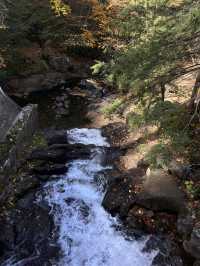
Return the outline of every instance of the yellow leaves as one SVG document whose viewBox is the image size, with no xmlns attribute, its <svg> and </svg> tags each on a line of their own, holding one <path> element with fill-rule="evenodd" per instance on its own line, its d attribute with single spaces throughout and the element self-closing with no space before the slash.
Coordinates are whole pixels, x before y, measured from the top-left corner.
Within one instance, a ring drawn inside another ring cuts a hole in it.
<svg viewBox="0 0 200 266">
<path fill-rule="evenodd" d="M 67 16 L 71 11 L 70 7 L 61 0 L 50 0 L 50 3 L 51 7 L 54 11 L 57 16 Z"/>
<path fill-rule="evenodd" d="M 103 27 L 107 24 L 109 20 L 108 21 L 107 11 L 106 13 L 106 8 L 101 4 L 100 4 L 98 0 L 91 0 L 92 6 L 92 12 L 91 17 L 96 20 L 96 21 L 98 25 L 98 26 Z"/>
<path fill-rule="evenodd" d="M 176 1 L 172 0 L 174 1 L 170 0 L 169 0 L 168 5 L 170 7 L 177 7 L 181 6 L 184 2 L 184 0 L 174 0 Z"/>
<path fill-rule="evenodd" d="M 85 41 L 88 45 L 92 47 L 96 47 L 97 46 L 95 38 L 92 32 L 87 30 L 83 30 L 83 34 L 82 35 Z"/>
</svg>

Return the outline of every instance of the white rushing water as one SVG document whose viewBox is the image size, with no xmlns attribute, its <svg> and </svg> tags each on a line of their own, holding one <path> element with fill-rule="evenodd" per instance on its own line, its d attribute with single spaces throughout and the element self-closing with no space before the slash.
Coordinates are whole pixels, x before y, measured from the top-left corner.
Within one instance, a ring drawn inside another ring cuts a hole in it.
<svg viewBox="0 0 200 266">
<path fill-rule="evenodd" d="M 46 198 L 52 208 L 52 212 L 59 231 L 59 241 L 63 255 L 58 265 L 63 266 L 151 266 L 154 254 L 144 253 L 141 251 L 145 244 L 145 240 L 141 241 L 131 240 L 126 240 L 121 232 L 115 230 L 117 222 L 116 219 L 111 217 L 103 208 L 101 204 L 103 197 L 102 188 L 98 187 L 94 180 L 97 173 L 107 168 L 101 165 L 101 149 L 96 148 L 92 153 L 91 159 L 85 160 L 75 160 L 71 163 L 68 171 L 66 175 L 62 176 L 59 180 L 48 183 L 45 188 Z M 96 129 L 73 129 L 68 132 L 68 137 L 71 143 L 94 144 L 98 146 L 110 146 L 102 136 L 100 130 Z"/>
</svg>

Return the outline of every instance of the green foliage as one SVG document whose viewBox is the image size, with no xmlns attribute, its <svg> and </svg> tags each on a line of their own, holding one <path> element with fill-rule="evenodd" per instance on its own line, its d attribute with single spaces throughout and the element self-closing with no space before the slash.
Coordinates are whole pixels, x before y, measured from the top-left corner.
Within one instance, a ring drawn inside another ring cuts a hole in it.
<svg viewBox="0 0 200 266">
<path fill-rule="evenodd" d="M 191 197 L 195 199 L 200 199 L 200 188 L 199 184 L 195 184 L 193 181 L 189 180 L 187 181 L 185 181 L 185 186 L 187 191 L 190 196 Z"/>
<path fill-rule="evenodd" d="M 190 114 L 189 116 L 188 111 L 183 105 L 177 103 L 173 103 L 169 101 L 161 102 L 163 101 L 157 101 L 149 110 L 145 110 L 145 115 L 147 124 L 148 123 L 152 123 L 158 125 L 161 134 L 165 137 L 169 137 L 173 139 L 174 138 L 179 137 L 180 133 L 183 137 L 185 127 L 188 122 L 190 118 Z"/>
<path fill-rule="evenodd" d="M 5 34 L 10 42 L 11 42 L 17 46 L 26 44 L 23 42 L 43 41 L 54 38 L 62 38 L 63 33 L 67 31 L 64 28 L 66 27 L 65 18 L 64 18 L 69 11 L 68 6 L 63 6 L 64 4 L 60 1 L 50 1 L 44 0 L 40 2 L 38 7 L 38 1 L 35 0 L 31 1 L 20 0 L 12 2 L 7 4 L 8 12 L 8 16 L 6 21 L 7 27 Z"/>
<path fill-rule="evenodd" d="M 93 76 L 94 75 L 99 74 L 104 74 L 106 69 L 105 70 L 106 66 L 105 62 L 104 62 L 97 60 L 96 60 L 95 64 L 91 67 L 92 71 Z"/>
<path fill-rule="evenodd" d="M 177 103 L 158 101 L 153 104 L 148 108 L 141 104 L 136 105 L 133 111 L 127 115 L 127 123 L 132 130 L 139 129 L 143 127 L 156 126 L 157 130 L 155 134 L 157 135 L 156 139 L 159 139 L 159 143 L 152 147 L 152 148 L 145 156 L 145 158 L 149 163 L 152 167 L 162 167 L 166 166 L 170 162 L 174 155 L 179 155 L 187 159 L 189 153 L 188 148 L 193 144 L 193 139 L 189 131 L 186 127 L 189 122 L 190 118 L 188 112 L 184 106 Z M 148 142 L 148 132 L 145 138 Z"/>
<path fill-rule="evenodd" d="M 117 52 L 114 59 L 110 64 L 110 71 L 109 80 L 117 84 L 120 89 L 130 89 L 134 90 L 135 94 L 142 94 L 154 91 L 154 95 L 158 95 L 158 90 L 161 85 L 169 83 L 175 78 L 183 74 L 196 69 L 191 60 L 191 55 L 194 59 L 199 52 L 199 47 L 197 47 L 200 23 L 200 9 L 198 1 L 185 0 L 181 1 L 157 0 L 148 1 L 144 0 L 137 0 L 128 5 L 123 11 L 120 18 L 118 28 L 119 35 L 123 37 L 124 43 L 120 47 Z M 191 66 L 186 68 L 185 60 L 191 63 Z"/>
<path fill-rule="evenodd" d="M 172 152 L 169 146 L 163 143 L 159 143 L 159 144 L 154 145 L 151 149 L 145 156 L 144 158 L 149 164 L 152 168 L 165 168 L 170 162 L 172 158 Z"/>
<path fill-rule="evenodd" d="M 0 36 L 1 40 L 0 47 L 0 51 L 4 59 L 7 68 L 11 74 L 16 74 L 23 73 L 28 70 L 35 72 L 41 72 L 45 71 L 46 67 L 44 60 L 34 65 L 30 64 L 23 55 L 21 49 L 26 48 L 33 47 L 34 45 L 42 48 L 46 42 L 61 43 L 67 38 L 67 23 L 66 18 L 70 11 L 69 6 L 60 0 L 42 0 L 39 2 L 36 0 L 30 1 L 21 0 L 17 1 L 5 1 L 6 9 L 6 17 L 4 21 L 5 27 L 0 29 Z"/>
<path fill-rule="evenodd" d="M 50 3 L 51 7 L 54 11 L 57 16 L 64 16 L 68 15 L 71 11 L 70 7 L 61 0 L 50 0 Z"/>
<path fill-rule="evenodd" d="M 185 106 L 177 103 L 173 103 L 169 101 L 159 101 L 156 102 L 148 108 L 139 104 L 135 110 L 135 112 L 129 113 L 127 117 L 127 122 L 131 128 L 138 128 L 144 125 L 157 125 L 160 135 L 165 138 L 169 138 L 172 140 L 177 141 L 179 138 L 181 143 L 183 139 L 186 145 L 187 141 L 187 132 L 185 128 L 190 119 L 190 115 L 187 110 Z"/>
<path fill-rule="evenodd" d="M 114 100 L 114 101 L 103 108 L 102 109 L 101 111 L 107 116 L 109 116 L 113 114 L 118 111 L 119 111 L 120 106 L 122 109 L 124 102 L 124 100 L 122 99 L 117 98 L 117 99 Z"/>
<path fill-rule="evenodd" d="M 31 145 L 31 148 L 42 148 L 47 146 L 47 142 L 44 136 L 41 132 L 37 132 L 39 133 L 36 133 L 33 137 Z"/>
<path fill-rule="evenodd" d="M 127 119 L 127 123 L 129 127 L 129 128 L 133 129 L 137 129 L 141 127 L 144 123 L 145 125 L 145 122 L 143 114 L 139 114 L 134 112 L 130 112 L 127 116 L 126 121 Z"/>
</svg>

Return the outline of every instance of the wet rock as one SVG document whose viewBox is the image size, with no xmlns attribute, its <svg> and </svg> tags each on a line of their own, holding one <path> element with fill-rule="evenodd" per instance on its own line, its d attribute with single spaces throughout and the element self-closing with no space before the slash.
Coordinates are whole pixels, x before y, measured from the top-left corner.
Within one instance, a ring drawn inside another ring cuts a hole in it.
<svg viewBox="0 0 200 266">
<path fill-rule="evenodd" d="M 177 161 L 172 161 L 169 166 L 168 171 L 170 174 L 182 179 L 185 179 L 190 176 L 191 172 L 191 170 L 190 166 L 186 166 L 176 162 Z"/>
<path fill-rule="evenodd" d="M 64 130 L 59 130 L 61 131 L 56 130 L 52 130 L 45 133 L 46 137 L 45 135 L 48 144 L 49 146 L 55 144 L 68 144 L 67 136 L 67 132 Z"/>
<path fill-rule="evenodd" d="M 158 254 L 155 257 L 152 263 L 152 266 L 167 266 L 171 265 L 176 266 L 182 266 L 184 265 L 182 260 L 181 257 L 181 253 L 179 248 L 176 243 L 175 243 L 166 237 L 160 236 L 151 236 L 147 242 L 145 248 L 142 250 L 145 252 L 150 252 L 154 251 L 159 250 Z"/>
<path fill-rule="evenodd" d="M 26 194 L 22 197 L 16 202 L 16 206 L 18 210 L 21 210 L 29 208 L 29 207 L 35 199 L 35 191 L 32 191 Z"/>
<path fill-rule="evenodd" d="M 200 259 L 200 228 L 199 226 L 195 226 L 193 230 L 189 241 L 184 241 L 183 245 L 186 252 L 190 254 L 193 257 L 197 259 Z"/>
<path fill-rule="evenodd" d="M 115 163 L 119 157 L 123 155 L 124 155 L 125 151 L 120 149 L 117 147 L 105 147 L 101 148 L 103 156 L 102 165 L 112 165 L 114 161 Z"/>
<path fill-rule="evenodd" d="M 146 176 L 141 189 L 140 193 L 137 194 L 136 200 L 136 204 L 137 204 L 151 210 L 156 211 L 164 211 L 174 213 L 179 213 L 185 211 L 184 195 L 179 189 L 174 179 L 169 175 L 163 171 L 157 170 L 158 171 L 151 172 L 150 175 Z"/>
<path fill-rule="evenodd" d="M 56 102 L 56 105 L 58 108 L 63 107 L 63 103 L 62 102 L 58 102 L 57 104 Z"/>
<path fill-rule="evenodd" d="M 61 96 L 57 96 L 56 98 L 56 102 L 60 102 L 61 101 L 62 103 L 62 99 Z"/>
<path fill-rule="evenodd" d="M 160 253 L 154 258 L 154 259 L 152 263 L 152 266 L 167 266 L 171 265 L 176 266 L 184 266 L 183 262 L 181 258 L 182 257 L 176 256 L 165 256 L 164 254 Z"/>
<path fill-rule="evenodd" d="M 62 94 L 64 95 L 58 96 L 56 98 L 55 108 L 54 108 L 58 116 L 62 116 L 70 114 L 69 113 L 69 106 L 70 102 L 67 95 L 66 94 Z"/>
<path fill-rule="evenodd" d="M 82 79 L 78 85 L 78 87 L 82 90 L 87 91 L 88 94 L 92 97 L 101 97 L 103 88 L 101 86 L 96 80 L 90 79 L 83 79 L 83 81 Z"/>
<path fill-rule="evenodd" d="M 36 177 L 37 178 L 42 182 L 46 182 L 46 181 L 59 178 L 59 176 L 55 175 L 46 175 L 42 174 L 42 175 L 37 174 Z"/>
<path fill-rule="evenodd" d="M 69 110 L 64 108 L 60 108 L 56 110 L 57 115 L 64 115 L 62 116 L 67 115 L 69 114 Z"/>
<path fill-rule="evenodd" d="M 17 198 L 21 198 L 22 197 L 31 191 L 37 188 L 38 186 L 39 188 L 40 182 L 35 176 L 31 175 L 25 175 L 27 176 L 22 176 L 20 181 L 16 186 L 15 190 L 15 194 Z"/>
<path fill-rule="evenodd" d="M 37 160 L 49 162 L 58 163 L 64 163 L 70 160 L 81 158 L 89 158 L 91 153 L 91 149 L 95 146 L 92 145 L 74 144 L 54 144 L 44 149 L 37 149 L 32 152 L 28 159 L 31 160 Z"/>
<path fill-rule="evenodd" d="M 64 104 L 65 109 L 68 109 L 69 107 L 69 102 L 70 101 L 66 100 L 65 99 Z"/>
<path fill-rule="evenodd" d="M 194 222 L 192 216 L 189 214 L 185 215 L 179 215 L 178 219 L 177 220 L 177 230 L 179 234 L 185 237 L 189 236 L 191 233 L 193 228 Z"/>
<path fill-rule="evenodd" d="M 126 219 L 126 223 L 132 228 L 139 228 L 139 229 L 144 231 L 149 234 L 153 234 L 164 233 L 168 234 L 169 233 L 174 232 L 175 228 L 176 220 L 176 215 L 165 213 L 163 213 L 159 212 L 159 213 L 143 208 L 139 206 L 133 206 L 135 207 L 131 207 L 130 211 L 128 212 L 128 216 Z"/>
<path fill-rule="evenodd" d="M 59 252 L 59 248 L 55 245 L 56 241 L 55 227 L 53 220 L 49 213 L 49 209 L 44 206 L 40 206 L 35 203 L 35 198 L 34 193 L 30 193 L 21 199 L 17 204 L 15 209 L 7 213 L 7 216 L 5 216 L 0 219 L 0 244 L 3 250 L 1 248 L 0 264 L 8 258 L 13 257 L 15 261 L 20 261 L 20 265 L 52 265 L 52 261 L 58 258 Z M 34 264 L 37 262 L 39 264 Z"/>
<path fill-rule="evenodd" d="M 39 91 L 46 91 L 51 90 L 58 86 L 63 86 L 61 85 L 65 84 L 65 80 L 67 79 L 68 75 L 64 73 L 52 72 L 48 73 L 42 74 L 35 74 L 30 76 L 26 78 L 17 79 L 13 79 L 9 81 L 8 85 L 11 89 L 19 91 L 19 92 L 28 94 L 32 92 Z"/>
<path fill-rule="evenodd" d="M 120 146 L 122 142 L 126 140 L 126 137 L 128 133 L 128 128 L 126 124 L 124 123 L 119 122 L 115 122 L 107 125 L 102 128 L 102 131 L 103 135 L 107 137 L 111 143 L 112 144 L 118 146 Z"/>
<path fill-rule="evenodd" d="M 15 234 L 13 225 L 13 221 L 9 218 L 11 217 L 5 216 L 7 217 L 0 217 L 0 258 L 7 252 L 11 251 L 14 247 L 15 243 Z"/>
<path fill-rule="evenodd" d="M 129 228 L 144 230 L 145 230 L 145 228 L 144 224 L 140 219 L 139 217 L 135 215 L 135 210 L 134 212 L 132 208 L 128 213 L 128 215 L 126 219 L 126 222 Z"/>
<path fill-rule="evenodd" d="M 68 205 L 72 206 L 77 209 L 78 209 L 80 214 L 83 219 L 84 217 L 84 219 L 88 217 L 90 213 L 90 209 L 88 205 L 84 202 L 84 200 L 72 198 L 70 197 L 65 200 L 65 201 L 67 204 Z"/>
<path fill-rule="evenodd" d="M 33 151 L 28 159 L 31 160 L 38 160 L 50 162 L 59 163 L 63 163 L 67 160 L 65 158 L 66 152 L 66 150 L 62 149 L 55 149 L 57 150 L 49 149 L 37 149 Z"/>
<path fill-rule="evenodd" d="M 147 169 L 149 166 L 149 162 L 147 162 L 144 158 L 140 160 L 139 160 L 137 164 L 137 167 L 142 168 L 143 168 Z"/>
<path fill-rule="evenodd" d="M 43 175 L 47 176 L 45 175 L 61 175 L 66 173 L 68 168 L 69 167 L 64 164 L 45 164 L 47 165 L 43 165 L 33 169 L 33 172 L 36 174 Z"/>
<path fill-rule="evenodd" d="M 65 73 L 67 71 L 71 71 L 73 69 L 73 65 L 71 64 L 70 59 L 66 56 L 62 55 L 58 56 L 54 55 L 54 56 L 52 55 L 50 56 L 48 61 L 51 68 L 58 72 L 62 72 Z"/>
<path fill-rule="evenodd" d="M 134 186 L 132 182 L 132 179 L 124 176 L 118 176 L 120 177 L 114 179 L 110 184 L 106 193 L 103 200 L 102 204 L 105 209 L 113 215 L 118 214 L 122 217 L 123 217 L 127 216 L 131 205 L 135 204 L 135 196 L 133 192 L 132 191 L 134 190 Z"/>
</svg>

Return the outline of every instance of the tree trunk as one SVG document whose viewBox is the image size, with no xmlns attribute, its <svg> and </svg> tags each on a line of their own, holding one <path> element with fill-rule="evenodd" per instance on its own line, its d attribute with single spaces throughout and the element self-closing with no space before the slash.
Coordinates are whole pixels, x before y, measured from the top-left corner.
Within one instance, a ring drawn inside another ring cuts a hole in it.
<svg viewBox="0 0 200 266">
<path fill-rule="evenodd" d="M 164 103 L 165 100 L 165 93 L 166 89 L 165 84 L 161 84 L 161 98 Z"/>
<path fill-rule="evenodd" d="M 198 96 L 199 91 L 200 87 L 200 69 L 197 74 L 196 80 L 193 88 L 191 97 L 190 101 L 189 106 L 191 110 L 194 110 L 195 106 L 195 102 Z"/>
</svg>

